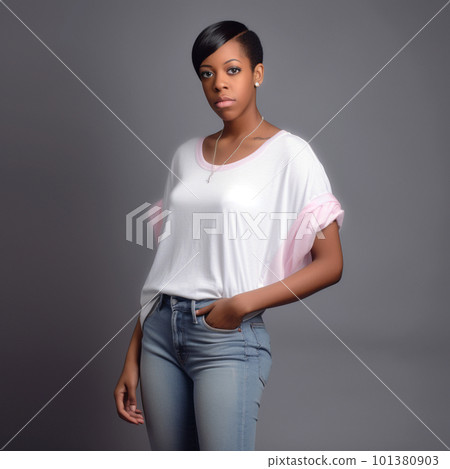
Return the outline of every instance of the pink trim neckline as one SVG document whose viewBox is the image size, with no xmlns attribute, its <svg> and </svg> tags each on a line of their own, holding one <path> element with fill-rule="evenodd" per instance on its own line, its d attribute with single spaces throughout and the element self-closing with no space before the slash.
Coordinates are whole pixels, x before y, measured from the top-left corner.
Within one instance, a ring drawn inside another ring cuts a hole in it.
<svg viewBox="0 0 450 469">
<path fill-rule="evenodd" d="M 248 161 L 255 159 L 267 146 L 278 138 L 285 134 L 290 133 L 282 128 L 280 131 L 279 131 L 267 140 L 258 148 L 253 152 L 245 157 L 235 162 L 224 164 L 226 165 L 214 165 L 206 161 L 203 155 L 202 149 L 204 140 L 207 137 L 199 137 L 197 142 L 196 149 L 196 159 L 198 163 L 201 167 L 210 171 L 213 169 L 220 171 L 222 170 L 235 168 L 242 165 Z"/>
</svg>

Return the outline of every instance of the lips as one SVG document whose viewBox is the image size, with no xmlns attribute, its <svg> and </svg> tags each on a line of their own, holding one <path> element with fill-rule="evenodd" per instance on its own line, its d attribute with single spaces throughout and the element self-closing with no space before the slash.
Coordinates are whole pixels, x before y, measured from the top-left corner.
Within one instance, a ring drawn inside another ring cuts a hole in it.
<svg viewBox="0 0 450 469">
<path fill-rule="evenodd" d="M 215 106 L 221 108 L 227 107 L 232 105 L 235 101 L 235 100 L 231 98 L 226 96 L 221 96 L 218 101 L 215 102 Z"/>
<path fill-rule="evenodd" d="M 236 101 L 230 97 L 229 97 L 225 95 L 220 97 L 219 97 L 217 101 L 214 103 L 217 104 L 218 102 L 229 101 Z"/>
</svg>

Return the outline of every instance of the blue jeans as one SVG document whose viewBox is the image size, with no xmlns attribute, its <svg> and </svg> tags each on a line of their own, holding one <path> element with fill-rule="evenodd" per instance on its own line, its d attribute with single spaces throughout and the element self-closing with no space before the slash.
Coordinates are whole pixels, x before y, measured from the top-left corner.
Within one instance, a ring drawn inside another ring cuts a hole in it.
<svg viewBox="0 0 450 469">
<path fill-rule="evenodd" d="M 236 329 L 217 329 L 206 323 L 205 315 L 197 316 L 194 311 L 217 300 L 213 299 L 194 300 L 177 296 L 161 294 L 159 305 L 144 319 L 140 364 L 140 388 L 146 428 L 152 450 L 254 450 L 255 444 L 257 417 L 263 390 L 267 382 L 271 366 L 270 338 L 262 318 L 262 313 L 242 322 Z"/>
</svg>

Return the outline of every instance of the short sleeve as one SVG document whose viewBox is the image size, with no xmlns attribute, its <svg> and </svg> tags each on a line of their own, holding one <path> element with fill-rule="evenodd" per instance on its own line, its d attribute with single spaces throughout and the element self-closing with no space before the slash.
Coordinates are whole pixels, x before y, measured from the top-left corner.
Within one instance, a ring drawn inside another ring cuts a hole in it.
<svg viewBox="0 0 450 469">
<path fill-rule="evenodd" d="M 285 277 L 299 270 L 312 262 L 311 250 L 315 241 L 316 237 L 321 238 L 325 237 L 321 231 L 336 220 L 339 230 L 342 226 L 345 213 L 340 204 L 340 203 L 332 193 L 328 192 L 315 197 L 310 203 L 301 210 L 297 218 L 290 229 L 283 252 L 283 268 Z"/>
<path fill-rule="evenodd" d="M 324 237 L 321 231 L 336 220 L 339 229 L 343 226 L 344 212 L 339 201 L 332 192 L 332 188 L 324 167 L 309 144 L 305 142 L 301 154 L 297 157 L 298 161 L 293 160 L 293 168 L 290 172 L 288 182 L 295 190 L 295 207 L 297 215 L 287 233 L 287 238 L 282 242 L 265 275 L 264 284 L 269 284 L 280 280 L 294 273 L 312 262 L 311 251 L 316 237 Z"/>
<path fill-rule="evenodd" d="M 287 276 L 309 264 L 312 260 L 310 252 L 316 237 L 323 237 L 321 231 L 336 220 L 339 230 L 342 226 L 345 212 L 337 198 L 333 195 L 330 181 L 323 165 L 310 145 L 307 142 L 302 159 L 302 166 L 303 176 L 301 180 L 304 186 L 304 196 L 298 208 L 298 215 L 288 233 L 283 259 L 285 274 Z"/>
</svg>

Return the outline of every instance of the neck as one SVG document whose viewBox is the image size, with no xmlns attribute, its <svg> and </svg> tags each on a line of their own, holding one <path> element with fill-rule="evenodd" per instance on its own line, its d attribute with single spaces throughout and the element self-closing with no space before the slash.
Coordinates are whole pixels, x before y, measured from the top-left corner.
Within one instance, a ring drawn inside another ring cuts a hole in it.
<svg viewBox="0 0 450 469">
<path fill-rule="evenodd" d="M 243 138 L 251 132 L 260 124 L 261 124 L 258 130 L 262 127 L 264 122 L 261 123 L 262 115 L 257 111 L 251 116 L 243 115 L 233 120 L 229 121 L 223 121 L 224 125 L 223 131 L 221 139 L 223 138 L 233 140 L 238 140 Z"/>
</svg>

